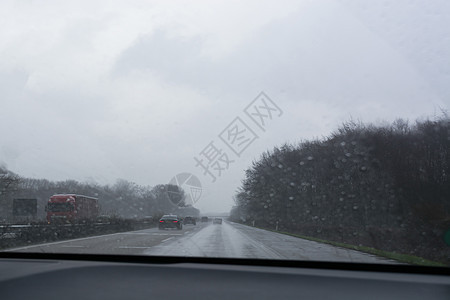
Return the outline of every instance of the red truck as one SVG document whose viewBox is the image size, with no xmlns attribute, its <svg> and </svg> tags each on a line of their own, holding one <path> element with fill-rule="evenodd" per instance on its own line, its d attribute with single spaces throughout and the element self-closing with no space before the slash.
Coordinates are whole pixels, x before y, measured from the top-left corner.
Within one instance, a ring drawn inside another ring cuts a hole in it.
<svg viewBox="0 0 450 300">
<path fill-rule="evenodd" d="M 58 224 L 71 223 L 69 224 L 91 222 L 95 221 L 99 214 L 99 207 L 97 198 L 73 194 L 57 194 L 52 196 L 51 196 L 46 207 L 47 217 L 47 222 L 50 224 Z"/>
</svg>

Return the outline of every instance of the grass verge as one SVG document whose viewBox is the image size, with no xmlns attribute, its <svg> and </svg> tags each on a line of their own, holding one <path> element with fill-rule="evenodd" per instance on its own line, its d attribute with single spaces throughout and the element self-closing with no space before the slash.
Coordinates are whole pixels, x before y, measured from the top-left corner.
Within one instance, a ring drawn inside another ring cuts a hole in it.
<svg viewBox="0 0 450 300">
<path fill-rule="evenodd" d="M 416 265 L 429 266 L 444 267 L 448 267 L 448 265 L 443 263 L 429 260 L 419 257 L 411 255 L 392 252 L 377 249 L 370 247 L 353 245 L 344 243 L 325 240 L 322 239 L 285 232 L 264 228 L 259 228 L 266 230 L 287 235 L 312 241 L 318 242 L 335 246 L 349 249 L 367 253 L 390 259 L 403 263 Z"/>
</svg>

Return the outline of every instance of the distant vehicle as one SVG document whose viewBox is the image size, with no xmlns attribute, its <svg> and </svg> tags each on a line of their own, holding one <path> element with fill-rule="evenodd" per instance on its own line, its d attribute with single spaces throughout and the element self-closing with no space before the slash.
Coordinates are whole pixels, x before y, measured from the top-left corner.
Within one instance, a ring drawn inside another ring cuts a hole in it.
<svg viewBox="0 0 450 300">
<path fill-rule="evenodd" d="M 110 223 L 112 218 L 110 217 L 112 216 L 106 215 L 101 215 L 99 216 L 98 216 L 96 221 L 99 223 L 103 223 L 105 224 Z"/>
<path fill-rule="evenodd" d="M 154 221 L 154 220 L 153 216 L 144 216 L 143 221 L 145 223 L 153 223 Z"/>
<path fill-rule="evenodd" d="M 73 194 L 57 194 L 52 196 L 51 196 L 46 207 L 47 217 L 47 221 L 49 224 L 80 223 L 92 222 L 96 221 L 99 214 L 99 207 L 97 198 Z"/>
<path fill-rule="evenodd" d="M 36 220 L 37 210 L 37 199 L 13 199 L 13 213 L 14 221 L 17 222 L 30 221 L 34 221 Z"/>
<path fill-rule="evenodd" d="M 190 216 L 186 216 L 183 220 L 183 224 L 185 225 L 189 224 L 196 225 L 196 220 L 195 218 Z"/>
<path fill-rule="evenodd" d="M 201 218 L 201 222 L 209 222 L 209 218 L 206 216 L 205 216 Z"/>
<path fill-rule="evenodd" d="M 213 220 L 213 224 L 222 224 L 222 218 L 214 218 Z"/>
<path fill-rule="evenodd" d="M 179 216 L 173 215 L 164 215 L 159 221 L 158 227 L 160 231 L 168 228 L 176 228 L 177 230 L 181 230 L 182 228 L 182 223 L 180 218 L 177 217 Z"/>
</svg>

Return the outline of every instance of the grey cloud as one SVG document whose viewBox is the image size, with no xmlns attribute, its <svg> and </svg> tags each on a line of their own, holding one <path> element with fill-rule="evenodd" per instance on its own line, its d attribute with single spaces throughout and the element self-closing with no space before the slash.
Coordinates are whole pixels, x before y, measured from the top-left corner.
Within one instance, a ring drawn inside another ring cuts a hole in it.
<svg viewBox="0 0 450 300">
<path fill-rule="evenodd" d="M 418 86 L 421 78 L 411 73 L 415 66 L 421 64 L 421 60 L 414 60 L 414 64 L 409 64 L 396 47 L 392 46 L 389 39 L 385 39 L 370 29 L 343 6 L 337 4 L 325 8 L 318 3 L 307 6 L 307 11 L 297 11 L 286 18 L 269 23 L 240 45 L 234 53 L 219 60 L 211 60 L 201 55 L 203 40 L 199 37 L 188 40 L 171 38 L 162 31 L 140 39 L 122 54 L 113 70 L 117 76 L 124 76 L 133 70 L 145 70 L 161 76 L 165 81 L 188 85 L 202 90 L 211 91 L 217 90 L 239 95 L 250 89 L 259 90 L 263 89 L 275 92 L 290 91 L 290 97 L 296 99 L 312 99 L 329 103 L 339 102 L 344 105 L 367 105 L 367 101 L 380 102 L 390 105 L 394 101 L 423 101 L 427 91 L 414 91 L 409 93 L 411 85 Z M 442 87 L 440 91 L 446 93 L 442 78 L 434 82 Z M 403 28 L 405 35 L 409 35 L 415 28 Z M 371 24 L 382 29 L 386 24 Z M 414 55 L 420 55 L 420 49 Z"/>
</svg>

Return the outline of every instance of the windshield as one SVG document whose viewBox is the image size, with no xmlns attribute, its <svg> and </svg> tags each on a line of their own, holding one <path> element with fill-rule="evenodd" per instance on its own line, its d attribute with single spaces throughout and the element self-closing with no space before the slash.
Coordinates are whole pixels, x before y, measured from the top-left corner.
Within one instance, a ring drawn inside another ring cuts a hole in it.
<svg viewBox="0 0 450 300">
<path fill-rule="evenodd" d="M 69 203 L 49 203 L 47 207 L 47 211 L 50 212 L 67 212 L 75 210 L 73 204 Z"/>
<path fill-rule="evenodd" d="M 165 219 L 172 220 L 176 220 L 177 218 L 177 216 L 164 216 L 160 219 L 163 220 L 167 220 Z"/>
<path fill-rule="evenodd" d="M 0 8 L 0 226 L 0 251 L 85 253 L 153 256 L 160 255 L 354 262 L 381 264 L 421 264 L 437 266 L 450 266 L 450 122 L 448 111 L 450 100 L 450 3 L 446 0 L 424 1 L 360 1 L 356 0 L 292 1 L 116 1 L 94 1 L 34 2 L 30 1 L 1 1 Z M 71 204 L 48 203 L 52 195 L 74 195 L 77 213 L 58 224 L 50 213 L 72 210 Z M 178 222 L 159 222 L 163 216 Z"/>
</svg>

